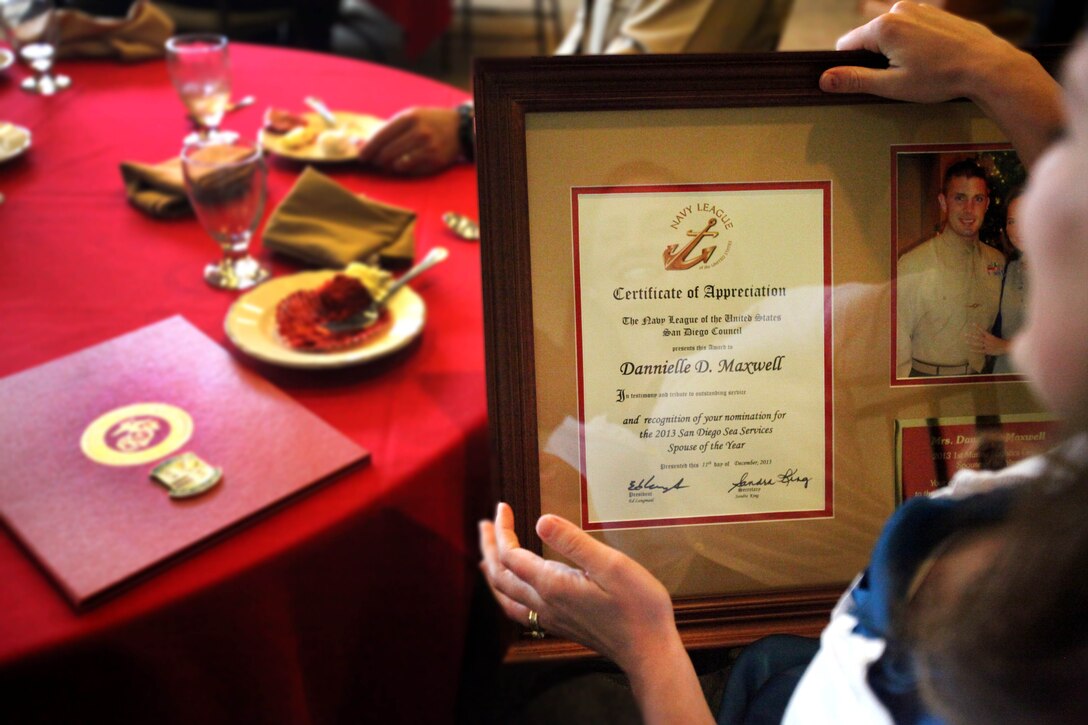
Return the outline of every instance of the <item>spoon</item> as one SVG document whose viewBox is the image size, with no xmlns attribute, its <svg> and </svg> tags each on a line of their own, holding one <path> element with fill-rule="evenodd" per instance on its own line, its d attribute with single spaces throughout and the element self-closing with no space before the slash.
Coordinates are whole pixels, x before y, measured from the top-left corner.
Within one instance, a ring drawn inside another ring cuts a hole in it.
<svg viewBox="0 0 1088 725">
<path fill-rule="evenodd" d="M 305 104 L 317 113 L 331 129 L 337 125 L 337 120 L 333 114 L 325 104 L 320 99 L 310 96 L 304 99 Z"/>
<path fill-rule="evenodd" d="M 450 211 L 443 214 L 442 218 L 447 227 L 459 238 L 470 241 L 478 241 L 480 238 L 480 230 L 477 222 L 467 216 Z"/>
<path fill-rule="evenodd" d="M 256 101 L 256 97 L 252 95 L 247 95 L 227 105 L 226 112 L 229 113 L 244 108 L 251 105 Z"/>
<path fill-rule="evenodd" d="M 410 269 L 388 287 L 384 294 L 379 298 L 375 298 L 368 307 L 342 320 L 325 322 L 322 327 L 331 332 L 336 333 L 359 331 L 374 324 L 379 319 L 379 312 L 398 291 L 408 282 L 448 257 L 448 250 L 443 247 L 435 247 L 416 265 Z"/>
</svg>

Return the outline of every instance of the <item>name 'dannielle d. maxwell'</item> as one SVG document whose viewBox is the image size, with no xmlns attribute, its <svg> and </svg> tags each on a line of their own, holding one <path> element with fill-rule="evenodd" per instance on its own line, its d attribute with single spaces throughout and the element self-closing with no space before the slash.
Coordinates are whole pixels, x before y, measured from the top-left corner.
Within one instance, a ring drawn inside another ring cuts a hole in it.
<svg viewBox="0 0 1088 725">
<path fill-rule="evenodd" d="M 675 361 L 667 361 L 655 363 L 638 363 L 627 361 L 620 364 L 619 369 L 620 375 L 664 375 L 713 372 L 722 373 L 746 373 L 750 374 L 781 371 L 786 355 L 779 355 L 769 360 L 740 360 L 733 358 L 720 359 L 715 367 L 710 361 L 703 359 L 691 361 L 687 358 L 680 358 Z"/>
</svg>

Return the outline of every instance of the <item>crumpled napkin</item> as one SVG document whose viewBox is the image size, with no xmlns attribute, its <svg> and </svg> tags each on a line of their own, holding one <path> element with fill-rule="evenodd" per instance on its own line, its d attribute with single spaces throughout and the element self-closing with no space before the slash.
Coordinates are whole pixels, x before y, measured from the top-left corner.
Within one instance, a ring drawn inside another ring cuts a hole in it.
<svg viewBox="0 0 1088 725">
<path fill-rule="evenodd" d="M 144 0 L 135 0 L 124 18 L 97 17 L 75 9 L 66 8 L 57 11 L 60 38 L 57 47 L 57 56 L 63 58 L 111 57 L 126 61 L 136 61 L 163 57 L 165 53 L 164 42 L 174 34 L 175 22 L 161 9 Z"/>
<path fill-rule="evenodd" d="M 365 261 L 376 253 L 383 264 L 394 266 L 410 263 L 414 257 L 414 233 L 416 214 L 412 211 L 356 195 L 312 167 L 307 167 L 270 217 L 265 227 L 262 238 L 265 248 L 323 267 L 343 267 L 354 261 Z"/>
<path fill-rule="evenodd" d="M 157 164 L 146 164 L 135 162 L 122 162 L 120 167 L 128 201 L 137 209 L 151 216 L 159 218 L 177 218 L 194 215 L 186 192 L 180 158 L 175 157 Z"/>
</svg>

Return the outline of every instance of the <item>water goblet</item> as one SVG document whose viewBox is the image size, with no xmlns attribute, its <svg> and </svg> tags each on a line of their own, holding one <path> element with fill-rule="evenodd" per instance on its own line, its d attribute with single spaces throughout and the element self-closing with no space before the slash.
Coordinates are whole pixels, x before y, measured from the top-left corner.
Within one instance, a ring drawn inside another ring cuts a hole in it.
<svg viewBox="0 0 1088 725">
<path fill-rule="evenodd" d="M 181 152 L 182 168 L 187 194 L 199 220 L 206 231 L 219 245 L 223 253 L 221 260 L 208 265 L 204 271 L 204 279 L 212 286 L 220 289 L 239 290 L 254 286 L 268 278 L 269 272 L 248 254 L 249 245 L 263 211 L 267 194 L 266 185 L 267 171 L 259 145 L 243 142 L 234 134 L 229 137 L 222 135 L 200 138 L 186 144 Z"/>
<path fill-rule="evenodd" d="M 23 80 L 21 87 L 25 90 L 43 95 L 51 95 L 70 86 L 70 78 L 62 74 L 53 75 L 52 70 L 56 50 L 55 45 L 59 35 L 59 26 L 56 21 L 54 0 L 0 0 L 0 27 L 19 57 L 34 71 L 34 75 Z"/>
<path fill-rule="evenodd" d="M 186 138 L 186 142 L 215 135 L 229 104 L 231 92 L 231 76 L 227 38 L 221 35 L 196 33 L 175 36 L 167 40 L 165 45 L 167 66 L 173 84 L 188 112 L 198 127 L 197 133 Z"/>
</svg>

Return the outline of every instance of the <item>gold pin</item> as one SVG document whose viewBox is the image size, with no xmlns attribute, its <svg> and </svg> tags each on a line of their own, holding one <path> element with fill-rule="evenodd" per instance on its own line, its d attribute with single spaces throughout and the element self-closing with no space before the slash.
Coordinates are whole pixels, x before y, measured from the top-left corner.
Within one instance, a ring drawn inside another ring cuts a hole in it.
<svg viewBox="0 0 1088 725">
<path fill-rule="evenodd" d="M 222 469 L 210 465 L 191 452 L 186 452 L 161 462 L 151 472 L 151 478 L 167 488 L 171 498 L 185 498 L 198 495 L 215 486 L 222 478 Z"/>
</svg>

